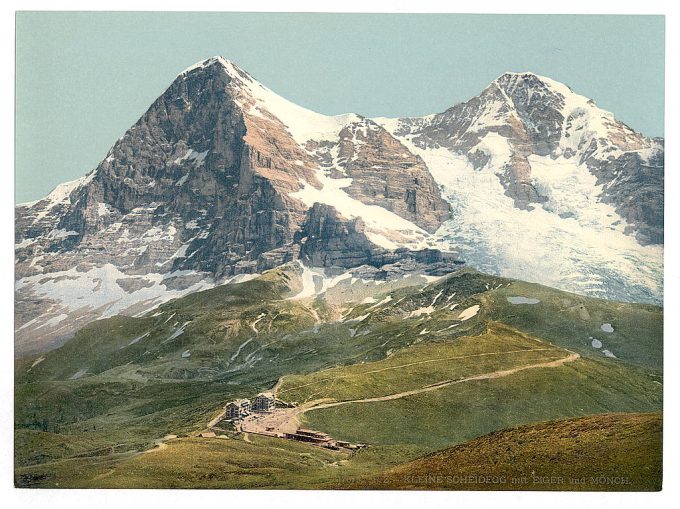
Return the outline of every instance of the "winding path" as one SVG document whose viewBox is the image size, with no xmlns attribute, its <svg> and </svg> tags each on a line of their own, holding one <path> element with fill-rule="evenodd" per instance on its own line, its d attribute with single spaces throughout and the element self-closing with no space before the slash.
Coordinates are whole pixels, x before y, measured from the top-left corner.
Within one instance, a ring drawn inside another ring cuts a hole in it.
<svg viewBox="0 0 680 509">
<path fill-rule="evenodd" d="M 453 385 L 470 381 L 501 378 L 524 370 L 540 368 L 552 368 L 560 366 L 566 363 L 575 361 L 581 356 L 577 353 L 572 353 L 568 356 L 561 359 L 534 364 L 503 370 L 496 371 L 453 380 L 447 380 L 435 383 L 422 388 L 402 392 L 385 396 L 361 399 L 319 404 L 307 409 L 310 410 L 329 408 L 342 405 L 358 403 L 367 403 L 393 400 L 433 391 Z"/>
<path fill-rule="evenodd" d="M 345 401 L 330 401 L 326 398 L 307 402 L 297 407 L 278 409 L 270 414 L 250 419 L 245 419 L 241 425 L 241 431 L 272 435 L 295 432 L 300 424 L 298 417 L 308 411 L 358 403 L 368 403 L 388 401 L 434 391 L 453 385 L 472 381 L 502 378 L 525 370 L 545 368 L 555 368 L 576 360 L 581 357 L 578 353 L 567 350 L 569 355 L 560 359 L 531 364 L 508 369 L 479 374 L 467 377 L 442 381 L 423 387 L 383 396 Z"/>
<path fill-rule="evenodd" d="M 406 367 L 431 363 L 437 363 L 470 358 L 503 355 L 541 351 L 551 351 L 555 348 L 534 348 L 530 349 L 522 349 L 497 352 L 485 352 L 483 353 L 432 359 L 418 361 L 366 371 L 362 371 L 360 375 L 370 374 L 399 369 Z M 349 374 L 345 375 L 339 375 L 334 377 L 317 380 L 278 391 L 284 377 L 280 378 L 272 390 L 275 394 L 278 392 L 282 393 L 291 391 L 330 380 L 334 380 L 356 376 L 355 374 Z"/>
</svg>

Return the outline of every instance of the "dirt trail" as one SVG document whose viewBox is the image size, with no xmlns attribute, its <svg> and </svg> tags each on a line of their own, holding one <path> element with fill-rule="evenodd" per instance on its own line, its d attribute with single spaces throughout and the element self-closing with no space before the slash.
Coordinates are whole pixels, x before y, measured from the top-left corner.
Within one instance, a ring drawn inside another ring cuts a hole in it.
<svg viewBox="0 0 680 509">
<path fill-rule="evenodd" d="M 168 434 L 161 438 L 154 441 L 154 446 L 150 449 L 145 450 L 140 453 L 142 454 L 146 454 L 159 451 L 165 449 L 167 445 L 166 441 L 177 438 L 177 435 Z"/>
<path fill-rule="evenodd" d="M 580 354 L 569 351 L 570 355 L 561 359 L 553 360 L 475 375 L 463 378 L 443 381 L 423 387 L 384 396 L 353 400 L 332 402 L 327 398 L 307 402 L 299 406 L 290 408 L 280 408 L 269 414 L 254 415 L 245 419 L 241 424 L 241 431 L 270 435 L 295 432 L 300 425 L 300 416 L 308 411 L 358 403 L 367 403 L 389 401 L 438 390 L 453 385 L 472 381 L 502 378 L 526 370 L 544 368 L 555 368 L 578 359 Z M 543 348 L 535 350 L 547 350 Z"/>
<path fill-rule="evenodd" d="M 226 411 L 223 410 L 214 418 L 209 422 L 207 427 L 210 429 L 217 425 L 220 421 L 226 417 Z"/>
<path fill-rule="evenodd" d="M 320 404 L 306 410 L 312 410 L 328 408 L 343 405 L 357 403 L 367 403 L 393 400 L 419 394 L 433 391 L 453 385 L 470 381 L 501 378 L 524 370 L 540 368 L 553 368 L 577 360 L 581 356 L 577 353 L 572 353 L 568 356 L 561 359 L 523 366 L 510 369 L 481 374 L 454 380 L 447 380 L 424 387 L 385 396 Z"/>
<path fill-rule="evenodd" d="M 554 348 L 534 348 L 530 349 L 524 349 L 495 352 L 489 352 L 459 356 L 448 357 L 444 358 L 430 359 L 419 361 L 367 371 L 362 371 L 360 375 L 370 374 L 399 369 L 416 365 L 444 362 L 469 358 L 503 355 L 541 351 L 545 351 L 554 350 Z M 279 391 L 279 388 L 283 380 L 282 376 L 272 390 L 276 394 L 278 392 L 283 393 L 331 380 L 356 376 L 355 374 L 348 374 L 339 376 L 317 380 L 304 384 Z"/>
</svg>

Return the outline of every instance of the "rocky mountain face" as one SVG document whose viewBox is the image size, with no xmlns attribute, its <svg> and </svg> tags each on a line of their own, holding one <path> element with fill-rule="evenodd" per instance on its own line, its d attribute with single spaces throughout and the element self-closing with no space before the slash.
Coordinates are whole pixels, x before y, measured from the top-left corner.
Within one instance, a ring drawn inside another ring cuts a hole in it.
<svg viewBox="0 0 680 509">
<path fill-rule="evenodd" d="M 167 300 L 222 283 L 240 281 L 294 259 L 334 274 L 348 269 L 367 278 L 409 272 L 442 273 L 465 260 L 482 269 L 591 294 L 628 300 L 657 301 L 660 297 L 660 270 L 663 235 L 663 141 L 646 138 L 561 84 L 530 74 L 504 74 L 475 98 L 439 114 L 409 119 L 369 119 L 353 114 L 330 117 L 301 108 L 276 95 L 232 63 L 217 56 L 186 69 L 116 143 L 96 169 L 76 181 L 60 185 L 45 199 L 16 207 L 16 350 L 18 355 L 55 347 L 88 321 L 117 314 L 139 315 Z M 562 258 L 548 252 L 550 243 L 572 249 Z M 521 259 L 520 240 L 531 243 L 532 259 Z M 604 260 L 620 268 L 601 272 Z"/>
<path fill-rule="evenodd" d="M 117 313 L 139 313 L 170 298 L 280 265 L 299 257 L 301 232 L 320 228 L 317 210 L 294 195 L 306 187 L 322 192 L 320 158 L 292 136 L 291 131 L 270 108 L 286 103 L 227 60 L 214 57 L 183 72 L 138 121 L 114 145 L 99 166 L 86 177 L 61 186 L 43 200 L 16 208 L 17 344 L 34 346 L 67 337 L 74 329 L 95 318 Z M 449 207 L 424 164 L 377 124 L 353 115 L 344 123 L 330 126 L 343 132 L 334 144 L 342 159 L 342 169 L 353 179 L 346 195 L 347 203 L 380 207 L 412 229 L 433 232 L 448 218 Z M 326 224 L 324 265 L 356 266 L 374 262 L 372 252 L 384 252 L 384 248 L 371 243 L 360 226 L 339 244 Z M 344 225 L 361 224 L 361 218 L 344 218 L 334 210 L 329 215 Z M 304 253 L 314 252 L 311 241 Z M 374 230 L 391 230 L 374 224 Z"/>
<path fill-rule="evenodd" d="M 339 179 L 349 177 L 352 181 L 346 189 L 347 194 L 363 203 L 380 206 L 412 222 L 430 233 L 435 232 L 448 217 L 450 207 L 448 203 L 442 200 L 436 183 L 422 159 L 412 153 L 402 144 L 375 122 L 369 119 L 362 119 L 345 126 L 340 130 L 337 141 L 316 142 L 312 141 L 306 144 L 320 163 L 323 170 L 332 178 Z"/>
<path fill-rule="evenodd" d="M 496 155 L 497 174 L 508 196 L 514 200 L 516 208 L 530 209 L 549 200 L 548 193 L 537 187 L 529 158 L 547 158 L 552 161 L 565 161 L 584 166 L 596 179 L 596 185 L 603 187 L 600 201 L 614 205 L 617 213 L 627 222 L 626 233 L 633 233 L 642 244 L 663 244 L 663 181 L 664 151 L 663 140 L 646 138 L 595 105 L 593 101 L 573 93 L 566 85 L 529 73 L 506 73 L 499 77 L 477 97 L 449 109 L 442 113 L 421 119 L 402 119 L 395 131 L 396 135 L 409 138 L 413 144 L 424 149 L 442 147 L 465 156 L 476 170 L 484 167 Z"/>
</svg>

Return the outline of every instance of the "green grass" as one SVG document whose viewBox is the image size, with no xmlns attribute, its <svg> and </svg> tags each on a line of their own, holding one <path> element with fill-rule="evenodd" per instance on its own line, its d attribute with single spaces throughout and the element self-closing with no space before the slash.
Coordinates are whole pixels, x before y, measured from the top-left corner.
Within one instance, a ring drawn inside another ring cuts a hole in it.
<svg viewBox="0 0 680 509">
<path fill-rule="evenodd" d="M 423 387 L 440 382 L 555 360 L 568 356 L 569 352 L 538 341 L 518 331 L 498 323 L 491 323 L 487 332 L 479 336 L 459 338 L 455 341 L 419 344 L 396 352 L 385 360 L 330 369 L 307 375 L 285 376 L 276 394 L 282 399 L 300 403 L 318 399 L 328 399 L 336 401 L 345 401 L 384 396 Z"/>
<path fill-rule="evenodd" d="M 385 445 L 398 444 L 409 444 L 421 447 L 423 451 L 430 451 L 466 441 L 492 431 L 526 423 L 608 412 L 643 412 L 660 410 L 662 403 L 662 388 L 647 373 L 636 371 L 611 361 L 582 359 L 554 368 L 541 368 L 522 371 L 503 378 L 471 381 L 442 388 L 438 390 L 389 401 L 366 403 L 353 403 L 325 409 L 313 410 L 304 414 L 305 426 L 323 430 L 339 439 Z"/>
<path fill-rule="evenodd" d="M 332 487 L 367 474 L 376 469 L 398 464 L 406 458 L 416 457 L 416 452 L 406 447 L 376 448 L 352 454 L 327 450 L 319 447 L 273 438 L 250 435 L 247 442 L 239 438 L 181 438 L 169 441 L 164 448 L 143 454 L 82 458 L 18 468 L 15 473 L 16 483 L 31 482 L 32 486 L 83 488 L 240 488 L 297 489 Z"/>
<path fill-rule="evenodd" d="M 311 475 L 319 484 L 335 482 L 330 472 L 361 472 L 401 461 L 397 453 L 413 455 L 449 446 L 504 427 L 535 421 L 614 411 L 655 411 L 661 406 L 661 308 L 595 300 L 466 270 L 424 287 L 401 288 L 380 294 L 380 285 L 375 288 L 376 301 L 389 294 L 392 300 L 382 305 L 349 303 L 344 311 L 319 298 L 313 303 L 285 299 L 299 287 L 292 268 L 280 268 L 247 283 L 223 286 L 172 301 L 141 318 L 116 317 L 91 323 L 60 348 L 44 354 L 44 360 L 32 366 L 39 357 L 18 360 L 15 365 L 15 462 L 21 486 L 91 484 L 102 481 L 93 477 L 148 458 L 135 456 L 165 434 L 183 434 L 199 432 L 228 399 L 253 396 L 284 378 L 280 397 L 291 402 L 322 398 L 348 400 L 389 394 L 447 380 L 567 355 L 559 346 L 579 352 L 586 358 L 560 368 L 520 372 L 504 379 L 470 382 L 395 401 L 332 408 L 306 413 L 309 425 L 353 441 L 371 443 L 369 450 L 356 455 L 341 469 L 330 466 L 322 476 L 301 467 L 299 479 Z M 609 360 L 582 338 L 605 336 L 598 328 L 605 322 L 613 323 L 616 332 L 602 340 L 620 359 Z M 505 297 L 516 294 L 541 298 L 539 305 L 510 305 Z M 534 347 L 549 347 L 548 351 L 486 356 L 481 354 Z M 473 305 L 482 305 L 478 315 L 462 323 L 457 319 L 460 311 Z M 437 309 L 428 315 L 410 316 L 413 311 L 430 305 L 440 295 Z M 167 483 L 184 482 L 180 462 L 175 472 L 167 471 Z M 183 334 L 167 339 L 187 321 Z M 87 373 L 77 380 L 70 377 L 86 367 Z M 573 303 L 581 303 L 588 311 L 588 319 Z M 315 314 L 330 321 L 316 324 Z M 543 339 L 539 344 L 524 333 Z M 275 447 L 265 440 L 259 447 Z M 341 310 L 346 320 L 336 321 Z"/>
<path fill-rule="evenodd" d="M 313 489 L 325 488 L 364 489 L 476 489 L 643 490 L 659 490 L 661 481 L 661 420 L 658 414 L 608 414 L 534 424 L 495 432 L 418 459 L 418 449 L 406 446 L 373 446 L 353 454 L 325 450 L 315 446 L 249 434 L 248 441 L 233 438 L 219 439 L 182 438 L 169 441 L 164 448 L 144 454 L 119 454 L 63 460 L 16 468 L 15 481 L 17 485 L 74 488 L 168 488 Z M 460 481 L 464 476 L 493 476 L 506 478 L 506 483 L 481 485 Z M 564 479 L 560 484 L 536 483 L 533 475 Z M 625 478 L 625 484 L 604 484 L 592 481 L 599 478 Z M 511 478 L 526 478 L 522 484 L 510 484 Z M 568 479 L 583 479 L 583 484 L 571 484 Z"/>
<path fill-rule="evenodd" d="M 430 455 L 344 485 L 347 489 L 359 489 L 538 490 L 603 491 L 657 491 L 661 489 L 662 472 L 662 419 L 659 413 L 646 414 L 608 414 L 568 420 L 547 422 L 500 431 Z M 496 482 L 480 482 L 479 479 L 489 479 Z"/>
<path fill-rule="evenodd" d="M 93 455 L 97 453 L 108 453 L 111 449 L 107 441 L 95 436 L 72 436 L 32 430 L 21 429 L 15 431 L 15 444 L 17 452 L 15 456 L 15 465 L 19 467 L 48 462 L 56 461 L 61 459 L 83 455 Z"/>
<path fill-rule="evenodd" d="M 595 358 L 603 358 L 602 350 L 609 349 L 621 361 L 646 367 L 661 372 L 663 352 L 663 309 L 657 306 L 624 303 L 584 297 L 529 283 L 514 281 L 484 295 L 482 307 L 486 318 L 503 322 L 564 347 L 577 350 L 583 355 Z M 507 297 L 522 296 L 540 299 L 541 303 L 517 305 L 509 303 Z M 614 329 L 613 333 L 602 332 L 601 327 L 604 323 L 610 323 Z M 600 340 L 604 345 L 599 349 L 593 349 L 591 337 Z"/>
</svg>

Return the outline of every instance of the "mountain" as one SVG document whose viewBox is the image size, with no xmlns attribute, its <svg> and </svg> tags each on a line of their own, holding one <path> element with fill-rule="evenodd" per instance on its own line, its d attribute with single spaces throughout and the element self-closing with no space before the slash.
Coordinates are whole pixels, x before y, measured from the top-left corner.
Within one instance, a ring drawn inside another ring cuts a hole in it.
<svg viewBox="0 0 680 509">
<path fill-rule="evenodd" d="M 168 300 L 225 283 L 242 281 L 296 259 L 315 270 L 312 280 L 338 277 L 350 269 L 365 279 L 391 280 L 402 274 L 440 275 L 464 262 L 489 272 L 531 280 L 579 293 L 631 301 L 658 302 L 662 299 L 663 209 L 663 141 L 641 136 L 562 84 L 528 73 L 502 75 L 473 100 L 425 118 L 370 119 L 354 114 L 328 116 L 309 111 L 281 98 L 228 60 L 215 56 L 186 69 L 109 151 L 100 165 L 85 177 L 59 186 L 43 200 L 16 206 L 16 353 L 22 355 L 59 346 L 89 321 L 121 314 L 140 315 Z"/>
<path fill-rule="evenodd" d="M 662 298 L 664 140 L 646 138 L 561 83 L 530 73 L 504 73 L 477 97 L 435 115 L 420 118 L 375 119 L 424 160 L 453 208 L 452 218 L 437 234 L 454 245 L 468 262 L 485 271 L 530 280 L 571 291 L 629 301 L 660 302 Z"/>
</svg>

